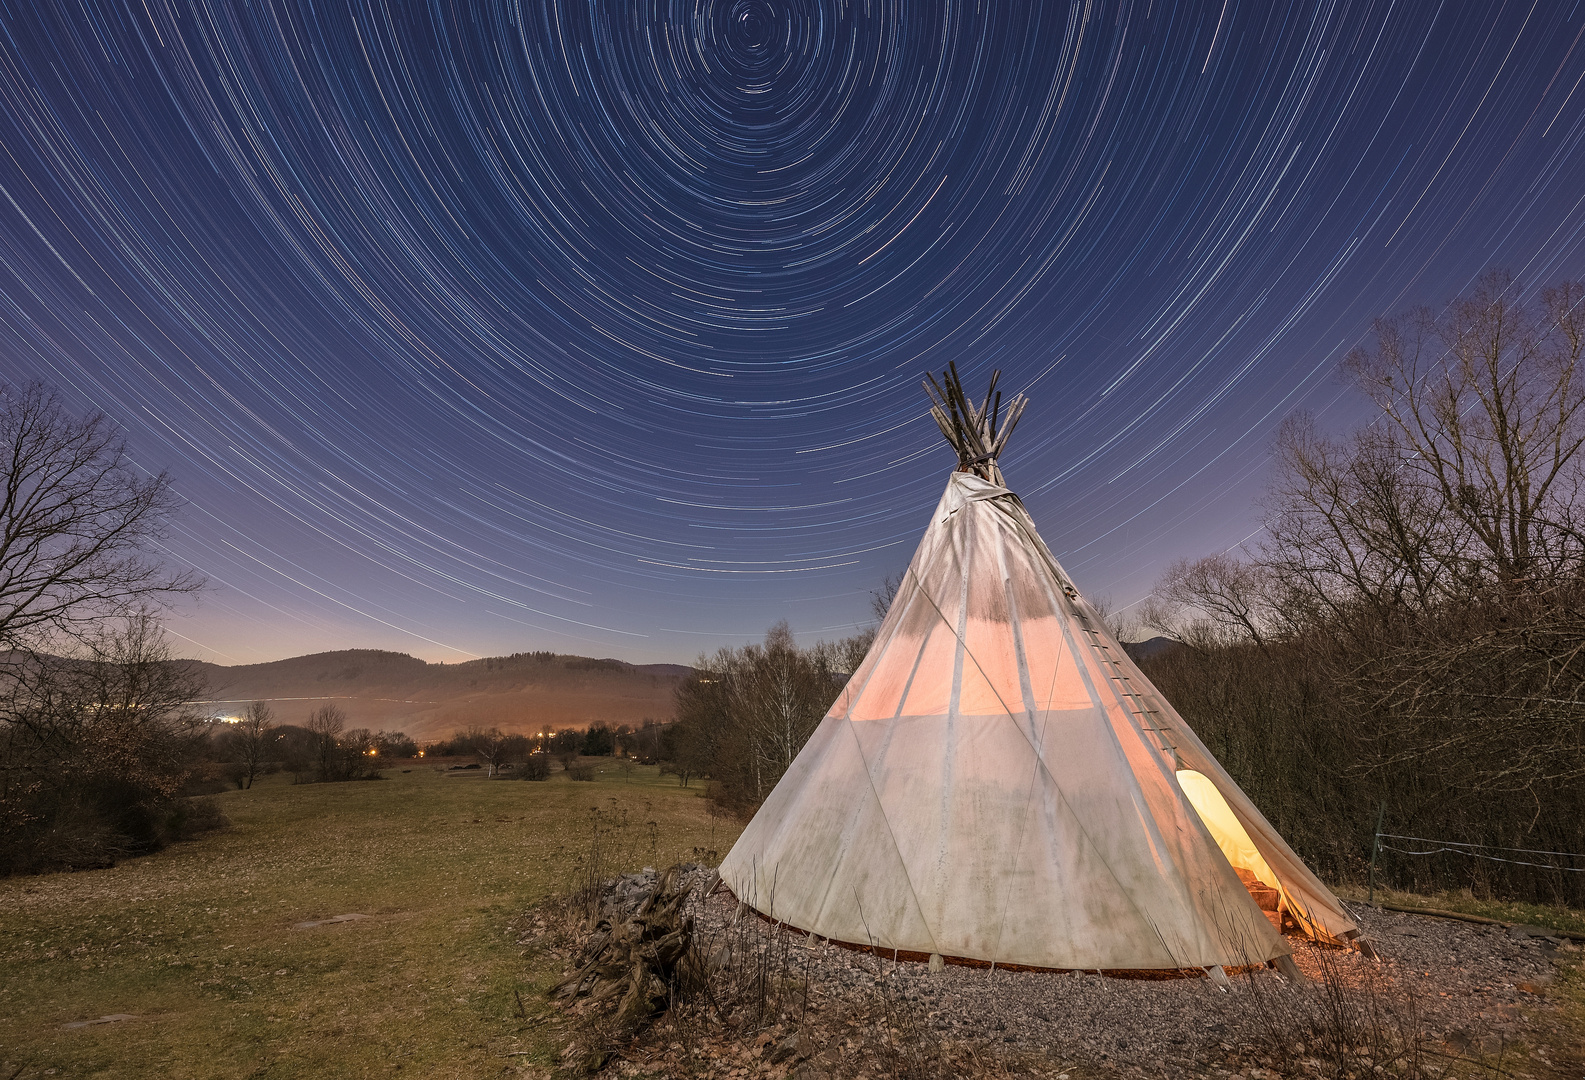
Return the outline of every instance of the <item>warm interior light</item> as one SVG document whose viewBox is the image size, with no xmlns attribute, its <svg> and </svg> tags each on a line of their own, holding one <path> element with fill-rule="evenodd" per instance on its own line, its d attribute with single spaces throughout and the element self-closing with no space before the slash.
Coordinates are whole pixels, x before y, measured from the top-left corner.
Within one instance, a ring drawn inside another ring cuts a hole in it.
<svg viewBox="0 0 1585 1080">
<path fill-rule="evenodd" d="M 1176 772 L 1180 787 L 1230 864 L 1236 869 L 1245 869 L 1266 885 L 1281 890 L 1281 884 L 1220 792 L 1208 778 L 1198 771 L 1185 769 Z"/>
</svg>

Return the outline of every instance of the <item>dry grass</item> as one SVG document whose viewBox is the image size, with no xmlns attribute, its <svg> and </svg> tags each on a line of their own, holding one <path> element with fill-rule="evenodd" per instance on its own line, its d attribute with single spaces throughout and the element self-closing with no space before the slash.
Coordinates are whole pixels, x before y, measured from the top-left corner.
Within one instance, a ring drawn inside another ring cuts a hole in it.
<svg viewBox="0 0 1585 1080">
<path fill-rule="evenodd" d="M 111 870 L 0 880 L 0 1076 L 20 1080 L 50 1075 L 78 1077 L 352 1077 L 394 1073 L 438 1077 L 502 1076 L 557 1060 L 540 992 L 556 978 L 546 958 L 522 955 L 512 923 L 522 911 L 576 882 L 592 807 L 631 822 L 625 847 L 608 852 L 611 862 L 668 864 L 701 849 L 725 850 L 737 827 L 711 817 L 707 801 L 640 766 L 629 777 L 609 767 L 591 783 L 572 783 L 558 772 L 547 784 L 440 774 L 420 766 L 382 782 L 294 786 L 282 777 L 219 798 L 233 828 Z M 350 912 L 369 918 L 299 930 L 296 924 Z M 137 1019 L 75 1028 L 66 1023 L 128 1013 Z"/>
<path fill-rule="evenodd" d="M 1535 1034 L 1535 1047 L 1520 1050 L 1522 1064 L 1513 1068 L 1533 1071 L 1539 1076 L 1585 1077 L 1585 961 L 1577 953 L 1559 958 L 1556 981 L 1544 988 L 1545 995 L 1558 1007 L 1556 1021 Z M 1585 911 L 1567 907 L 1477 898 L 1467 889 L 1431 894 L 1418 894 L 1377 887 L 1376 901 L 1410 909 L 1456 912 L 1509 923 L 1549 928 L 1575 934 L 1585 933 Z M 1338 895 L 1363 903 L 1366 890 L 1355 887 L 1338 888 Z M 1495 1075 L 1503 1074 L 1505 1063 L 1500 1060 L 1485 1061 Z"/>
<path fill-rule="evenodd" d="M 1478 898 L 1468 889 L 1429 894 L 1404 892 L 1379 886 L 1375 890 L 1375 901 L 1414 909 L 1451 911 L 1493 919 L 1503 922 L 1538 926 L 1575 933 L 1585 933 L 1585 911 L 1561 906 Z M 1335 889 L 1338 896 L 1357 902 L 1366 902 L 1366 890 L 1357 886 L 1343 886 Z"/>
<path fill-rule="evenodd" d="M 544 1076 L 558 1063 L 569 1034 L 542 994 L 560 975 L 560 961 L 550 952 L 523 954 L 515 921 L 525 909 L 628 869 L 690 860 L 729 848 L 737 827 L 712 816 L 708 801 L 643 767 L 628 776 L 607 761 L 592 783 L 485 780 L 476 772 L 443 776 L 421 766 L 380 783 L 292 786 L 282 777 L 219 798 L 234 828 L 112 870 L 0 881 L 0 1077 L 171 1077 Z M 706 1076 L 736 1067 L 763 1070 L 789 1037 L 798 1046 L 769 1072 L 796 1071 L 801 1060 L 832 1075 L 923 1075 L 930 1071 L 1017 1071 L 1011 1060 L 959 1061 L 973 1047 L 950 1047 L 911 1026 L 909 1010 L 889 998 L 887 981 L 837 1000 L 810 991 L 800 940 L 773 938 L 753 949 L 738 942 L 731 977 L 713 998 L 660 1021 L 641 1064 L 624 1061 L 617 1070 Z M 1546 1059 L 1523 1061 L 1519 1072 L 1580 1076 L 1578 1045 L 1563 1032 L 1585 1030 L 1585 975 L 1575 965 L 1549 989 L 1568 1017 Z M 1577 911 L 1484 903 L 1455 895 L 1420 899 L 1422 904 L 1564 929 L 1585 926 Z M 299 931 L 294 925 L 349 912 L 368 918 Z M 127 1013 L 136 1019 L 68 1030 L 65 1023 Z"/>
<path fill-rule="evenodd" d="M 1558 1001 L 1562 1014 L 1562 1031 L 1568 1034 L 1552 1042 L 1550 1056 L 1560 1075 L 1585 1076 L 1585 961 L 1574 960 L 1568 964 L 1560 965 L 1559 978 L 1552 995 Z"/>
</svg>

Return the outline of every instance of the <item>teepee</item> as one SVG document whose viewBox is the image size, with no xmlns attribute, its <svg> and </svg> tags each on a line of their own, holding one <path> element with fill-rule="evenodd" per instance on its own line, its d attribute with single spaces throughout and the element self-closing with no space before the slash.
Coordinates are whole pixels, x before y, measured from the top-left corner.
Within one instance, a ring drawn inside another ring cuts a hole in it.
<svg viewBox="0 0 1585 1080">
<path fill-rule="evenodd" d="M 954 369 L 928 384 L 933 414 L 960 459 L 865 660 L 721 865 L 721 878 L 740 900 L 772 919 L 825 938 L 897 954 L 1052 969 L 1181 970 L 1274 961 L 1292 970 L 1276 907 L 1310 936 L 1334 942 L 1358 937 L 1357 926 L 1129 658 L 1047 549 L 1020 499 L 1004 486 L 996 461 L 1026 402 L 1019 394 L 1004 411 L 994 385 L 978 407 L 966 399 Z"/>
</svg>

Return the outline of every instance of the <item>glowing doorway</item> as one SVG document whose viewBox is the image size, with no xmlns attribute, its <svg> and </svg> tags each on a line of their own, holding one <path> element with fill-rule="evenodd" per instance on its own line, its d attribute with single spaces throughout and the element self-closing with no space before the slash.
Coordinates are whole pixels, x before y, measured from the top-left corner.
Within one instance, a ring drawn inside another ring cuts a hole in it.
<svg viewBox="0 0 1585 1080">
<path fill-rule="evenodd" d="M 1209 778 L 1197 771 L 1184 769 L 1175 773 L 1180 787 L 1224 855 L 1260 907 L 1276 916 L 1272 921 L 1281 930 L 1281 911 L 1293 909 L 1278 879 L 1222 795 Z"/>
</svg>

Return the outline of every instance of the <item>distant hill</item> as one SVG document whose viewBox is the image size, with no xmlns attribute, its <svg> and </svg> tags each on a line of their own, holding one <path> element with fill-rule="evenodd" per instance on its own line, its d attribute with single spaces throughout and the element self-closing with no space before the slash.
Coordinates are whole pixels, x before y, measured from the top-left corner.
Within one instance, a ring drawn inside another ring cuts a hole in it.
<svg viewBox="0 0 1585 1080">
<path fill-rule="evenodd" d="M 525 653 L 454 664 L 431 664 L 406 654 L 375 650 L 342 650 L 253 665 L 225 666 L 193 661 L 210 686 L 213 697 L 207 704 L 218 714 L 235 714 L 253 700 L 268 700 L 278 722 L 300 724 L 318 707 L 331 702 L 347 713 L 349 727 L 401 730 L 418 740 L 441 738 L 460 728 L 476 725 L 526 733 L 548 727 L 585 727 L 596 722 L 638 724 L 647 718 L 663 721 L 672 719 L 674 686 L 693 669 L 679 664 L 633 665 L 621 661 L 544 653 Z"/>
<path fill-rule="evenodd" d="M 1163 636 L 1156 636 L 1141 642 L 1122 642 L 1125 651 L 1136 663 L 1145 660 L 1153 658 L 1172 649 L 1181 647 L 1181 643 L 1171 638 Z"/>
</svg>

